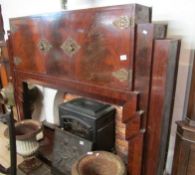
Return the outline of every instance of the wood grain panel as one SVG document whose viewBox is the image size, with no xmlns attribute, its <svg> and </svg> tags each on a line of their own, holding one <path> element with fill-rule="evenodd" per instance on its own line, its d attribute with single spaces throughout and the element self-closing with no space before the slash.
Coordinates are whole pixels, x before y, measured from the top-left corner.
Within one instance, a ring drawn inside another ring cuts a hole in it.
<svg viewBox="0 0 195 175">
<path fill-rule="evenodd" d="M 140 104 L 140 109 L 144 111 L 142 118 L 141 128 L 146 129 L 147 121 L 148 117 L 148 109 L 150 105 L 150 96 L 151 88 L 152 70 L 153 62 L 154 40 L 157 39 L 161 39 L 165 38 L 167 26 L 164 24 L 154 24 L 148 23 L 146 24 L 139 24 L 137 27 L 136 48 L 135 70 L 135 74 L 134 89 L 139 92 Z M 151 144 L 147 137 L 150 137 L 146 131 L 144 146 L 144 150 L 143 155 L 144 153 L 143 168 L 143 173 L 147 175 L 145 170 L 147 169 L 148 164 L 150 164 L 150 161 L 154 161 L 152 159 L 148 159 L 148 155 L 153 154 L 150 152 L 148 152 L 148 146 Z"/>
<path fill-rule="evenodd" d="M 146 174 L 150 175 L 152 174 L 159 175 L 163 173 L 164 169 L 169 134 L 170 124 L 172 116 L 172 112 L 175 92 L 176 77 L 177 73 L 178 57 L 178 49 L 179 41 L 166 39 L 166 40 L 155 40 L 154 56 L 152 76 L 152 80 L 151 95 L 149 113 L 147 126 L 148 146 L 146 151 L 148 155 L 145 155 L 148 160 L 146 166 Z"/>
<path fill-rule="evenodd" d="M 84 10 L 76 10 L 47 14 L 40 16 L 35 16 L 12 19 L 10 21 L 12 37 L 13 51 L 13 57 L 16 69 L 27 72 L 33 72 L 47 74 L 50 76 L 57 77 L 66 78 L 106 87 L 120 89 L 132 89 L 133 70 L 134 58 L 135 36 L 135 25 L 138 23 L 150 21 L 150 8 L 140 5 L 134 4 L 132 5 L 126 5 L 110 7 L 95 8 Z"/>
<path fill-rule="evenodd" d="M 144 129 L 146 125 L 146 120 L 148 113 L 149 102 L 151 87 L 151 79 L 153 60 L 154 40 L 157 39 L 161 39 L 165 38 L 166 34 L 166 30 L 167 26 L 163 24 L 154 24 L 149 23 L 145 24 L 139 24 L 137 27 L 136 49 L 135 70 L 135 76 L 134 89 L 140 93 L 140 109 L 144 111 L 144 122 L 142 126 Z"/>
<path fill-rule="evenodd" d="M 187 117 L 190 122 L 191 125 L 194 126 L 195 126 L 195 102 L 194 104 L 195 100 L 195 54 L 194 56 L 193 65 L 192 65 L 193 67 L 191 80 L 191 84 L 189 98 L 188 106 Z"/>
<path fill-rule="evenodd" d="M 25 22 L 20 18 L 14 20 L 10 22 L 12 35 L 12 41 L 11 39 L 12 44 L 13 54 L 13 61 L 15 65 L 15 69 L 17 69 L 25 71 L 37 72 L 41 73 L 45 73 L 45 66 L 44 68 L 45 62 L 45 57 L 44 55 L 39 48 L 40 39 L 44 39 L 42 37 L 44 33 L 43 28 L 43 24 L 44 24 L 41 18 L 30 19 L 30 18 L 25 20 Z"/>
<path fill-rule="evenodd" d="M 191 127 L 187 121 L 179 121 L 178 120 L 177 125 L 176 141 L 175 143 L 174 156 L 172 170 L 172 175 L 193 175 L 195 171 L 194 167 L 195 153 L 195 128 Z"/>
<path fill-rule="evenodd" d="M 164 141 L 167 134 L 166 128 L 171 112 L 173 92 L 174 75 L 177 66 L 176 55 L 178 42 L 170 40 L 159 40 L 155 42 L 155 49 L 153 43 L 155 38 L 163 38 L 165 34 L 165 26 L 149 24 L 137 25 L 141 23 L 147 23 L 151 21 L 151 9 L 141 5 L 132 4 L 126 5 L 67 11 L 55 13 L 11 19 L 11 33 L 9 37 L 9 49 L 10 61 L 15 89 L 15 94 L 16 104 L 20 120 L 25 118 L 29 115 L 24 104 L 28 104 L 23 85 L 24 82 L 29 82 L 61 90 L 65 92 L 102 101 L 116 105 L 121 107 L 121 116 L 117 117 L 118 123 L 117 138 L 116 142 L 119 153 L 126 154 L 129 174 L 132 175 L 140 175 L 142 171 L 143 157 L 143 152 L 145 152 L 146 168 L 142 174 L 152 175 L 160 169 L 158 161 L 161 157 L 164 161 L 164 149 L 159 146 L 164 145 Z M 152 86 L 151 93 L 150 109 L 148 112 L 148 107 L 150 88 L 150 82 Z M 143 142 L 145 129 L 147 130 L 147 139 Z M 147 123 L 145 116 L 149 113 Z M 165 104 L 169 104 L 170 108 L 166 108 Z M 143 145 L 143 144 L 148 146 L 143 150 Z M 161 149 L 163 155 L 158 154 Z M 164 132 L 165 136 L 160 134 Z M 154 58 L 152 53 L 154 50 Z"/>
<path fill-rule="evenodd" d="M 10 74 L 10 69 L 9 65 L 8 52 L 6 44 L 6 42 L 4 42 L 0 44 L 0 50 L 1 48 L 0 53 L 0 73 L 1 77 L 2 87 L 6 87 L 8 84 L 8 80 L 9 80 L 11 75 Z"/>
<path fill-rule="evenodd" d="M 129 140 L 128 162 L 128 169 L 132 171 L 129 171 L 129 175 L 137 175 L 141 174 L 142 166 L 142 161 L 143 145 L 143 138 L 144 134 L 142 133 L 139 134 L 135 137 Z"/>
</svg>

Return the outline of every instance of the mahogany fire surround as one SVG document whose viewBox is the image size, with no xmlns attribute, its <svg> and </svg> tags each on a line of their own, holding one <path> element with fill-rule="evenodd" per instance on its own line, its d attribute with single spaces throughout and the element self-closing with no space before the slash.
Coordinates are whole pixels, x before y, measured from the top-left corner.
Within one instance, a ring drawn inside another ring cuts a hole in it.
<svg viewBox="0 0 195 175">
<path fill-rule="evenodd" d="M 118 134 L 117 137 L 121 139 L 121 143 L 128 141 L 128 171 L 130 175 L 161 175 L 164 169 L 166 154 L 169 124 L 171 119 L 178 62 L 179 40 L 165 39 L 166 35 L 166 24 L 151 24 L 151 8 L 135 4 L 125 5 L 78 10 L 66 11 L 48 14 L 10 19 L 11 30 L 8 41 L 10 61 L 15 91 L 15 96 L 16 104 L 19 116 L 19 120 L 23 119 L 28 113 L 25 106 L 28 102 L 25 97 L 25 89 L 24 82 L 31 82 L 58 89 L 74 94 L 99 100 L 120 106 L 122 107 L 122 116 L 118 119 L 125 124 L 123 135 Z"/>
</svg>

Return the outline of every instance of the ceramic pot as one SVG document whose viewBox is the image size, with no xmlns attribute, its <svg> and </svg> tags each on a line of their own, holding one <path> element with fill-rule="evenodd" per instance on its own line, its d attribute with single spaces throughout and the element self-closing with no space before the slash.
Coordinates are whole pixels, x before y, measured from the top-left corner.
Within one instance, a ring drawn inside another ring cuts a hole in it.
<svg viewBox="0 0 195 175">
<path fill-rule="evenodd" d="M 126 175 L 126 171 L 125 166 L 123 162 L 120 157 L 112 153 L 104 151 L 94 151 L 96 152 L 91 152 L 88 154 L 82 157 L 73 165 L 72 170 L 72 175 L 92 175 L 96 174 L 101 175 Z"/>
<path fill-rule="evenodd" d="M 39 143 L 36 138 L 37 134 L 42 131 L 43 128 L 41 123 L 37 121 L 30 119 L 28 120 L 24 120 L 16 123 L 15 125 L 16 141 L 17 153 L 24 157 L 28 157 L 34 155 L 38 149 L 39 147 Z"/>
<path fill-rule="evenodd" d="M 31 139 L 27 139 L 22 141 L 18 140 L 16 140 L 17 152 L 19 154 L 24 157 L 28 157 L 34 155 L 37 151 L 39 148 L 39 143 L 33 138 Z"/>
</svg>

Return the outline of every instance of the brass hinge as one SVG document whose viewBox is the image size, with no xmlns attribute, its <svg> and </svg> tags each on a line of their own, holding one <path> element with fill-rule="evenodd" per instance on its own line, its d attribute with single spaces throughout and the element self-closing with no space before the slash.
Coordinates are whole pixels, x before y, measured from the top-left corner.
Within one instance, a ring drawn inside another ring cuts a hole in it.
<svg viewBox="0 0 195 175">
<path fill-rule="evenodd" d="M 130 80 L 131 82 L 132 76 L 132 70 L 127 71 L 129 70 L 122 68 L 114 72 L 112 72 L 112 76 L 119 80 L 120 82 L 124 82 Z"/>
<path fill-rule="evenodd" d="M 13 34 L 18 31 L 18 26 L 17 26 L 14 24 L 10 24 L 10 30 L 12 34 Z"/>
<path fill-rule="evenodd" d="M 17 57 L 14 57 L 14 65 L 17 66 L 22 63 L 22 62 L 21 58 Z"/>
<path fill-rule="evenodd" d="M 116 19 L 113 23 L 114 26 L 120 29 L 126 29 L 132 27 L 136 26 L 135 25 L 135 18 L 134 17 L 124 16 L 120 16 L 120 17 Z"/>
</svg>

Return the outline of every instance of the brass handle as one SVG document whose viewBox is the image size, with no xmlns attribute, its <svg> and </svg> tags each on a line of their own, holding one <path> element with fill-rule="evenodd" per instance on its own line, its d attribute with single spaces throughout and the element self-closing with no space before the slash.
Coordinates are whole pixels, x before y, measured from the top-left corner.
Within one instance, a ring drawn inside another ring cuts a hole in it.
<svg viewBox="0 0 195 175">
<path fill-rule="evenodd" d="M 18 57 L 14 57 L 14 64 L 17 66 L 22 63 L 22 59 Z"/>
</svg>

